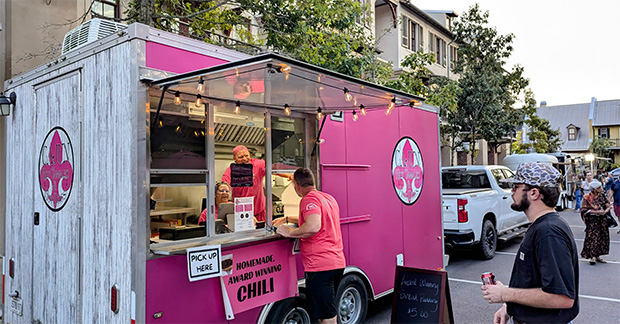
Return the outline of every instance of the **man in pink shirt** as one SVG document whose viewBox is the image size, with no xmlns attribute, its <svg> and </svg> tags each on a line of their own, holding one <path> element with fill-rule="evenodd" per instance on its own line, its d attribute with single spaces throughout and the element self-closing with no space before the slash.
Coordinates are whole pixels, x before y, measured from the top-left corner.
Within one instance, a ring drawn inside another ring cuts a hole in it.
<svg viewBox="0 0 620 324">
<path fill-rule="evenodd" d="M 299 217 L 280 218 L 274 221 L 274 225 L 281 225 L 286 221 L 300 224 L 298 228 L 286 226 L 279 226 L 276 232 L 285 237 L 301 238 L 301 255 L 304 268 L 308 298 L 312 306 L 312 316 L 322 323 L 337 323 L 337 310 L 335 302 L 335 293 L 343 274 L 346 263 L 344 256 L 338 205 L 333 196 L 316 190 L 315 186 L 314 177 L 310 169 L 300 168 L 294 172 L 293 181 L 296 193 L 301 197 Z"/>
<path fill-rule="evenodd" d="M 265 168 L 265 161 L 258 159 L 251 159 L 249 151 L 244 145 L 239 145 L 233 149 L 233 159 L 236 164 L 252 164 L 253 184 L 254 185 L 246 187 L 236 187 L 234 183 L 231 180 L 231 167 L 228 167 L 224 173 L 221 180 L 232 185 L 233 198 L 242 197 L 254 197 L 254 216 L 257 221 L 265 221 L 266 217 L 265 210 L 266 199 L 264 193 L 262 184 L 266 173 Z"/>
</svg>

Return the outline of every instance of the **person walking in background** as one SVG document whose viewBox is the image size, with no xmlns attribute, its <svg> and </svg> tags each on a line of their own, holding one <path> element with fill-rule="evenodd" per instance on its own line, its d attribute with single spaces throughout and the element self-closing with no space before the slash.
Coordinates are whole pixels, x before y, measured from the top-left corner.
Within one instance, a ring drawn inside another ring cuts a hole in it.
<svg viewBox="0 0 620 324">
<path fill-rule="evenodd" d="M 293 174 L 293 182 L 296 193 L 302 198 L 300 202 L 300 210 L 298 218 L 286 217 L 277 218 L 274 222 L 274 226 L 278 226 L 277 233 L 285 237 L 300 238 L 301 242 L 300 246 L 302 261 L 305 273 L 307 295 L 313 310 L 312 319 L 318 319 L 322 323 L 337 324 L 337 310 L 335 300 L 336 290 L 343 275 L 346 264 L 343 247 L 340 223 L 339 207 L 334 197 L 328 194 L 316 190 L 314 178 L 312 171 L 305 168 L 300 168 Z M 298 228 L 282 225 L 285 222 L 298 223 Z"/>
<path fill-rule="evenodd" d="M 585 180 L 582 181 L 581 187 L 583 191 L 583 194 L 584 196 L 590 192 L 589 183 L 592 183 L 590 182 L 594 181 L 593 176 L 591 171 L 587 171 L 585 174 Z"/>
<path fill-rule="evenodd" d="M 581 182 L 576 180 L 574 188 L 575 187 L 573 195 L 574 195 L 575 199 L 575 211 L 580 211 L 582 199 L 583 197 L 583 190 L 581 186 Z"/>
<path fill-rule="evenodd" d="M 581 256 L 589 260 L 590 265 L 594 265 L 597 261 L 601 263 L 607 262 L 599 256 L 609 254 L 610 239 L 605 214 L 609 212 L 611 208 L 606 196 L 603 192 L 602 184 L 597 181 L 592 181 L 590 185 L 591 192 L 585 195 L 582 202 L 581 210 L 581 214 L 586 226 L 585 230 L 586 234 L 583 245 Z"/>
<path fill-rule="evenodd" d="M 494 315 L 494 324 L 507 324 L 512 316 L 512 323 L 570 323 L 579 314 L 579 276 L 578 253 L 574 238 L 569 226 L 554 209 L 559 199 L 562 176 L 557 169 L 549 165 L 536 162 L 520 164 L 514 177 L 503 181 L 513 183 L 512 196 L 514 202 L 510 207 L 516 211 L 523 211 L 532 223 L 522 241 L 515 259 L 509 287 L 499 281 L 494 285 L 485 285 L 481 287 L 483 298 L 490 303 L 504 303 Z"/>
</svg>

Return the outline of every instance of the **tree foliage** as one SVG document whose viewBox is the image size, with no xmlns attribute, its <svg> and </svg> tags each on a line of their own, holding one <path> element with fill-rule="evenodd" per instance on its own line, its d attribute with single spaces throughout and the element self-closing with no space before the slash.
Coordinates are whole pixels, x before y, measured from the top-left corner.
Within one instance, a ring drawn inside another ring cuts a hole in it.
<svg viewBox="0 0 620 324">
<path fill-rule="evenodd" d="M 513 34 L 499 35 L 495 27 L 488 27 L 489 12 L 481 12 L 477 4 L 469 8 L 455 23 L 453 31 L 456 39 L 459 43 L 459 59 L 455 67 L 454 71 L 460 75 L 459 84 L 462 90 L 459 96 L 457 124 L 464 130 L 469 133 L 469 140 L 474 144 L 476 139 L 482 138 L 491 143 L 499 144 L 503 138 L 511 134 L 522 120 L 521 113 L 513 108 L 519 97 L 530 81 L 523 76 L 523 68 L 517 65 L 510 71 L 505 70 L 506 59 L 512 54 L 512 49 Z"/>
<path fill-rule="evenodd" d="M 614 146 L 614 142 L 610 139 L 605 137 L 595 136 L 592 141 L 590 145 L 590 151 L 594 153 L 598 157 L 608 158 L 613 157 L 612 153 L 608 148 Z M 608 161 L 604 159 L 597 159 L 598 168 L 604 170 L 610 166 L 612 162 Z"/>
<path fill-rule="evenodd" d="M 263 50 L 280 52 L 297 59 L 355 77 L 380 82 L 387 80 L 393 72 L 391 64 L 378 61 L 374 46 L 375 42 L 366 26 L 371 26 L 370 7 L 354 0 L 333 0 L 329 1 L 313 0 L 298 1 L 293 0 L 184 0 L 132 0 L 127 15 L 138 21 L 164 30 L 176 32 L 184 31 L 191 35 L 219 45 L 231 45 L 235 49 L 243 44 L 230 41 L 222 43 L 215 37 L 208 37 L 214 34 L 227 34 L 232 30 L 248 45 L 258 46 Z M 261 31 L 257 37 L 248 31 L 248 26 L 252 24 Z M 251 17 L 258 17 L 253 24 Z"/>
<path fill-rule="evenodd" d="M 530 89 L 526 89 L 525 94 L 524 107 L 522 108 L 522 112 L 525 119 L 524 123 L 529 129 L 528 131 L 529 143 L 523 143 L 523 141 L 514 142 L 513 149 L 516 153 L 526 153 L 530 147 L 535 149 L 536 153 L 549 153 L 553 152 L 562 145 L 560 129 L 552 129 L 549 121 L 536 115 L 536 102 L 534 95 Z"/>
</svg>

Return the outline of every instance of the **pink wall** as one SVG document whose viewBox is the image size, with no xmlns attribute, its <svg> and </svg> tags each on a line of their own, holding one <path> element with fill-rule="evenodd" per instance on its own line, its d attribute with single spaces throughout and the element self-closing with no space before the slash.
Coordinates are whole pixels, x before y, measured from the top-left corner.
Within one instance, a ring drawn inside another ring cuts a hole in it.
<svg viewBox="0 0 620 324">
<path fill-rule="evenodd" d="M 390 116 L 386 116 L 383 110 L 369 111 L 367 116 L 360 116 L 357 122 L 353 122 L 351 113 L 345 113 L 344 123 L 327 120 L 321 138 L 326 139 L 320 148 L 323 190 L 335 196 L 341 208 L 342 229 L 348 265 L 357 266 L 364 270 L 371 280 L 377 294 L 393 287 L 396 255 L 401 253 L 405 255 L 405 266 L 433 269 L 441 268 L 443 261 L 441 241 L 436 238 L 441 235 L 438 127 L 436 114 L 406 107 L 394 109 Z M 400 138 L 410 136 L 419 146 L 424 162 L 424 183 L 418 200 L 409 207 L 401 202 L 395 192 L 391 174 L 392 158 L 395 146 Z M 347 223 L 351 219 L 362 220 Z M 351 165 L 347 169 L 341 165 Z"/>
<path fill-rule="evenodd" d="M 152 42 L 146 42 L 146 66 L 150 68 L 159 69 L 165 71 L 177 73 L 182 73 L 197 70 L 225 63 L 229 62 L 228 61 L 197 53 Z"/>
</svg>

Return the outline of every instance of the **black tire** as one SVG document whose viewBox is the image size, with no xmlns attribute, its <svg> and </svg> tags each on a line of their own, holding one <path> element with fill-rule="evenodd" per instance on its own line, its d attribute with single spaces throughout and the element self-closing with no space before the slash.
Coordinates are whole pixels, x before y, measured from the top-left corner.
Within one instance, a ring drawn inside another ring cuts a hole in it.
<svg viewBox="0 0 620 324">
<path fill-rule="evenodd" d="M 354 324 L 363 323 L 366 317 L 368 306 L 368 293 L 363 281 L 357 276 L 357 275 L 352 274 L 344 276 L 338 287 L 336 296 L 337 310 L 338 314 L 337 318 L 339 324 Z"/>
<path fill-rule="evenodd" d="M 494 225 L 492 221 L 486 218 L 483 223 L 480 241 L 477 246 L 477 251 L 479 255 L 482 259 L 487 260 L 491 259 L 494 257 L 497 245 L 497 232 Z"/>
<path fill-rule="evenodd" d="M 264 323 L 273 324 L 310 324 L 311 322 L 310 316 L 308 310 L 308 306 L 305 299 L 305 295 L 301 294 L 300 297 L 293 297 L 282 300 L 275 303 L 269 313 Z"/>
</svg>

